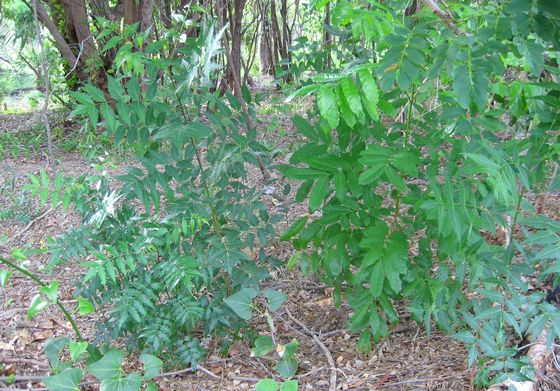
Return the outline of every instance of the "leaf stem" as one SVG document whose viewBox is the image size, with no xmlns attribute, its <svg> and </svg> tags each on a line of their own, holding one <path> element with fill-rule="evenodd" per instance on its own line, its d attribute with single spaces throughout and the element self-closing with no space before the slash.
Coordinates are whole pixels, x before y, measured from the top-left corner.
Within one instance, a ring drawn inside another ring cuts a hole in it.
<svg viewBox="0 0 560 391">
<path fill-rule="evenodd" d="M 46 284 L 38 278 L 36 274 L 26 269 L 21 267 L 7 259 L 0 257 L 0 262 L 13 269 L 18 271 L 28 277 L 35 282 L 38 286 L 43 287 L 47 287 L 47 284 Z M 74 319 L 70 313 L 58 299 L 53 303 L 56 304 L 64 315 L 71 325 L 79 341 L 81 342 L 85 341 L 78 328 L 76 323 Z"/>
</svg>

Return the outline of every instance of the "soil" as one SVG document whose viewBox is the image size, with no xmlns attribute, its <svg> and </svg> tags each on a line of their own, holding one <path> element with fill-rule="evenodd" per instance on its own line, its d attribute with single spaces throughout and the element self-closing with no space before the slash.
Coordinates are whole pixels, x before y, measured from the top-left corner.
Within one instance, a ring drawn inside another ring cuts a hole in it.
<svg viewBox="0 0 560 391">
<path fill-rule="evenodd" d="M 371 353 L 365 355 L 355 351 L 358 335 L 353 335 L 344 330 L 350 310 L 347 306 L 334 307 L 330 290 L 296 273 L 280 269 L 275 271 L 274 287 L 287 293 L 289 298 L 280 311 L 274 317 L 279 339 L 285 343 L 296 337 L 300 343 L 297 355 L 299 366 L 297 377 L 301 390 L 328 390 L 332 372 L 336 373 L 338 390 L 470 390 L 474 371 L 467 367 L 467 352 L 462 344 L 438 331 L 429 334 L 407 317 L 404 305 L 399 309 L 403 316 L 400 324 L 394 328 L 388 338 L 374 345 Z M 19 381 L 12 385 L 0 382 L 0 389 L 36 389 L 44 387 L 38 379 L 49 374 L 49 367 L 43 349 L 46 339 L 67 335 L 73 337 L 72 329 L 60 312 L 53 305 L 31 320 L 27 320 L 27 309 L 32 299 L 38 292 L 37 287 L 23 276 L 12 276 L 7 287 L 0 292 L 0 375 L 15 373 Z M 227 356 L 210 355 L 202 370 L 175 375 L 169 374 L 156 380 L 160 390 L 243 390 L 254 389 L 254 378 L 272 377 L 275 361 L 250 357 L 250 346 L 244 342 L 237 342 L 230 350 Z M 0 221 L 0 255 L 9 253 L 13 247 L 29 246 L 43 249 L 47 237 L 58 235 L 79 221 L 73 213 L 65 214 L 57 210 L 44 214 L 45 208 L 41 207 L 37 197 L 30 197 L 21 204 L 20 213 Z M 44 153 L 26 157 L 5 157 L 0 163 L 0 189 L 9 189 L 0 193 L 0 210 L 14 209 L 14 198 L 8 195 L 21 193 L 29 173 L 37 174 L 46 164 Z M 61 286 L 60 301 L 75 309 L 75 302 L 72 292 L 81 271 L 77 265 L 67 264 L 58 270 L 54 276 L 42 272 L 47 262 L 47 254 L 38 254 L 29 260 L 28 268 L 38 273 L 45 282 L 55 277 Z M 70 175 L 94 171 L 86 159 L 77 153 L 64 153 L 59 150 L 57 154 L 59 161 L 58 170 Z M 279 143 L 278 131 L 292 127 L 287 120 L 281 119 L 278 128 L 264 132 L 266 142 Z M 88 339 L 94 335 L 94 314 L 86 317 L 78 317 L 80 327 Z M 15 115 L 2 115 L 0 119 L 0 132 L 14 124 L 27 123 L 28 117 L 23 119 Z M 286 261 L 292 253 L 287 243 L 278 243 L 270 250 Z M 284 151 L 274 160 L 281 161 L 297 139 L 294 135 L 292 140 L 282 136 L 282 144 L 273 144 Z M 303 206 L 292 206 L 287 219 L 293 220 L 306 212 Z M 264 334 L 268 330 L 265 321 L 254 321 L 253 327 Z M 255 172 L 248 181 L 262 185 L 262 179 Z M 558 198 L 546 200 L 551 209 L 558 209 Z M 329 353 L 318 344 L 311 334 L 315 334 Z M 330 353 L 336 368 L 332 368 L 327 360 Z M 98 385 L 92 384 L 86 389 L 97 390 Z"/>
</svg>

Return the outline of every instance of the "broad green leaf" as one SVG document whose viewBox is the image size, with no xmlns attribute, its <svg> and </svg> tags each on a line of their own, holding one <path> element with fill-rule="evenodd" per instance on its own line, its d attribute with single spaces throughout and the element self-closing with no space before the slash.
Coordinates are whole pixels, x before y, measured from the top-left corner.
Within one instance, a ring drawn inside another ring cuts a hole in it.
<svg viewBox="0 0 560 391">
<path fill-rule="evenodd" d="M 377 85 L 369 70 L 361 70 L 359 73 L 359 77 L 363 94 L 364 99 L 363 100 L 364 106 L 372 119 L 375 121 L 379 120 L 379 115 L 377 110 L 377 106 L 379 99 L 379 97 Z"/>
<path fill-rule="evenodd" d="M 84 316 L 89 314 L 95 311 L 95 308 L 93 304 L 89 301 L 88 300 L 81 297 L 78 297 L 78 310 L 80 314 L 80 315 Z"/>
<path fill-rule="evenodd" d="M 286 359 L 292 358 L 295 354 L 299 346 L 299 343 L 297 339 L 292 339 L 289 343 L 284 346 L 283 358 Z"/>
<path fill-rule="evenodd" d="M 337 104 L 339 108 L 340 113 L 344 121 L 348 126 L 350 128 L 354 128 L 356 121 L 356 117 L 350 107 L 342 89 L 342 86 L 339 86 L 336 91 Z"/>
<path fill-rule="evenodd" d="M 43 286 L 39 288 L 39 291 L 45 295 L 51 302 L 56 303 L 57 299 L 59 284 L 57 280 L 50 282 L 52 283 L 47 286 Z"/>
<path fill-rule="evenodd" d="M 383 269 L 383 262 L 376 262 L 371 272 L 370 277 L 370 292 L 372 297 L 376 298 L 380 296 L 383 290 L 383 286 L 385 278 L 385 272 Z"/>
<path fill-rule="evenodd" d="M 365 118 L 363 110 L 362 105 L 361 99 L 357 88 L 353 79 L 346 78 L 341 81 L 342 92 L 344 92 L 344 96 L 348 105 L 357 118 L 360 123 L 364 123 Z"/>
<path fill-rule="evenodd" d="M 116 79 L 110 76 L 107 76 L 108 85 L 108 89 L 109 93 L 114 100 L 118 101 L 122 100 L 124 94 L 123 93 L 123 89 L 121 83 Z"/>
<path fill-rule="evenodd" d="M 255 387 L 255 391 L 277 391 L 278 389 L 278 382 L 272 379 L 263 379 L 258 382 L 257 382 Z"/>
<path fill-rule="evenodd" d="M 103 102 L 100 106 L 100 111 L 106 123 L 108 128 L 112 131 L 116 131 L 116 120 L 115 115 L 109 104 Z"/>
<path fill-rule="evenodd" d="M 453 70 L 453 86 L 455 91 L 457 95 L 457 100 L 460 105 L 463 109 L 468 109 L 470 105 L 472 92 L 473 87 L 472 82 L 469 76 L 467 65 L 462 64 L 456 66 Z"/>
<path fill-rule="evenodd" d="M 311 191 L 309 202 L 309 210 L 313 211 L 319 208 L 323 202 L 327 195 L 330 181 L 328 176 L 323 176 L 317 180 L 313 187 Z"/>
<path fill-rule="evenodd" d="M 61 362 L 59 356 L 62 350 L 68 345 L 70 341 L 68 337 L 62 337 L 60 338 L 51 338 L 46 341 L 44 346 L 44 350 L 49 362 L 50 366 L 53 368 L 58 368 Z"/>
<path fill-rule="evenodd" d="M 143 364 L 144 368 L 144 377 L 143 375 L 144 380 L 150 380 L 159 374 L 163 365 L 163 361 L 157 357 L 149 354 L 140 354 L 140 359 Z"/>
<path fill-rule="evenodd" d="M 268 299 L 269 307 L 270 311 L 274 312 L 277 311 L 287 298 L 287 295 L 283 292 L 267 288 L 263 290 L 263 295 Z"/>
<path fill-rule="evenodd" d="M 305 136 L 310 140 L 319 140 L 319 138 L 313 126 L 307 121 L 302 117 L 298 115 L 297 115 L 292 118 L 292 121 L 298 130 Z"/>
<path fill-rule="evenodd" d="M 112 349 L 105 353 L 100 360 L 94 363 L 87 366 L 87 372 L 89 373 L 101 381 L 118 378 L 122 372 L 121 366 L 124 359 L 124 353 L 117 349 Z M 108 391 L 111 388 L 107 388 Z"/>
<path fill-rule="evenodd" d="M 159 391 L 159 388 L 156 383 L 152 382 L 150 382 L 146 384 L 146 386 L 145 391 Z"/>
<path fill-rule="evenodd" d="M 283 382 L 280 388 L 280 391 L 297 391 L 298 389 L 298 381 L 296 380 L 287 380 Z"/>
<path fill-rule="evenodd" d="M 332 86 L 323 86 L 319 91 L 317 96 L 317 100 L 319 109 L 321 115 L 327 122 L 330 128 L 335 128 L 338 126 L 340 118 L 339 109 L 337 104 L 336 97 L 334 90 Z"/>
<path fill-rule="evenodd" d="M 287 379 L 293 377 L 297 371 L 298 367 L 298 365 L 297 361 L 293 358 L 288 358 L 290 359 L 285 359 L 278 362 L 276 366 L 276 368 L 278 372 L 283 378 Z"/>
<path fill-rule="evenodd" d="M 103 53 L 113 48 L 122 42 L 123 38 L 119 35 L 120 36 L 115 36 L 110 39 L 104 46 L 101 50 L 100 52 Z"/>
<path fill-rule="evenodd" d="M 83 354 L 87 351 L 88 345 L 89 344 L 85 341 L 82 342 L 70 341 L 68 345 L 68 347 L 70 354 L 71 359 L 73 362 L 77 362 L 83 358 Z"/>
<path fill-rule="evenodd" d="M 33 319 L 37 314 L 46 308 L 49 304 L 49 302 L 45 301 L 40 294 L 34 296 L 29 307 L 27 315 L 29 320 Z"/>
<path fill-rule="evenodd" d="M 80 391 L 79 385 L 83 378 L 84 378 L 84 374 L 80 368 L 67 368 L 57 375 L 52 376 L 44 378 L 42 381 L 48 389 L 50 391 Z"/>
<path fill-rule="evenodd" d="M 258 357 L 262 357 L 266 355 L 276 349 L 276 345 L 274 343 L 273 339 L 269 336 L 259 336 L 255 341 L 255 346 L 251 352 L 252 356 Z"/>
<path fill-rule="evenodd" d="M 224 302 L 241 318 L 245 320 L 251 320 L 252 314 L 251 308 L 253 299 L 258 296 L 258 291 L 253 288 L 244 288 L 232 295 L 224 299 Z"/>
<path fill-rule="evenodd" d="M 100 391 L 138 391 L 141 389 L 142 381 L 141 375 L 137 373 L 133 373 L 125 377 L 121 377 L 106 379 L 101 382 L 100 387 Z"/>
<path fill-rule="evenodd" d="M 89 94 L 93 99 L 95 101 L 100 103 L 105 102 L 105 97 L 103 91 L 102 91 L 98 88 L 90 84 L 87 84 L 83 86 L 83 90 Z"/>
</svg>

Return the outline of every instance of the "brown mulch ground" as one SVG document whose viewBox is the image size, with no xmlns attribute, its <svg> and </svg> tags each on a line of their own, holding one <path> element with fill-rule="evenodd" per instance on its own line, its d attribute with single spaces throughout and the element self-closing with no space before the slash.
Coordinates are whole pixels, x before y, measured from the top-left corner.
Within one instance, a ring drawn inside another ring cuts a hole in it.
<svg viewBox="0 0 560 391">
<path fill-rule="evenodd" d="M 343 330 L 350 311 L 347 307 L 334 308 L 329 290 L 294 273 L 278 270 L 273 285 L 288 294 L 288 300 L 284 306 L 299 321 L 318 336 L 332 356 L 337 368 L 330 368 L 326 355 L 316 341 L 282 309 L 275 316 L 278 338 L 285 343 L 296 337 L 300 343 L 297 355 L 299 366 L 297 377 L 301 390 L 328 390 L 331 370 L 336 370 L 338 390 L 470 390 L 473 373 L 466 365 L 466 352 L 462 344 L 439 332 L 427 335 L 424 330 L 405 317 L 388 338 L 374 346 L 370 354 L 358 354 L 354 348 L 358 337 Z M 46 376 L 50 371 L 42 348 L 48 338 L 65 335 L 73 336 L 72 330 L 61 314 L 53 306 L 30 321 L 25 316 L 32 297 L 38 292 L 36 287 L 23 277 L 16 276 L 11 278 L 7 288 L 0 291 L 0 362 L 5 369 L 13 368 L 17 376 Z M 162 377 L 156 381 L 161 390 L 243 390 L 254 389 L 254 383 L 239 379 L 232 381 L 225 378 L 242 377 L 265 378 L 274 373 L 274 360 L 250 358 L 250 346 L 242 341 L 231 348 L 227 357 L 211 355 L 204 367 L 215 376 L 201 372 Z M 23 204 L 22 218 L 0 219 L 0 245 L 2 236 L 17 237 L 10 247 L 28 244 L 41 248 L 48 236 L 56 236 L 78 222 L 76 216 L 55 211 L 38 220 L 24 231 L 31 221 L 44 211 L 36 199 Z M 10 188 L 12 192 L 20 192 L 28 174 L 37 173 L 44 165 L 44 159 L 41 155 L 27 158 L 5 158 L 0 163 L 0 189 Z M 55 278 L 61 283 L 60 299 L 70 307 L 74 307 L 73 287 L 80 272 L 77 265 L 67 264 L 57 271 Z M 88 162 L 77 154 L 63 154 L 59 152 L 59 170 L 71 175 L 93 171 Z M 0 383 L 0 389 L 22 389 L 42 387 L 38 381 L 23 381 L 11 386 Z M 38 255 L 29 260 L 29 269 L 40 272 L 47 262 L 47 255 Z M 94 334 L 94 315 L 79 319 L 80 325 L 89 338 Z M 290 256 L 291 249 L 287 244 L 281 243 L 270 250 L 283 260 Z M 12 207 L 14 201 L 7 192 L 0 192 L 0 210 Z M 265 321 L 255 321 L 254 327 L 263 333 L 268 330 Z M 301 207 L 293 206 L 288 214 L 293 217 L 306 212 Z M 9 128 L 10 116 L 1 116 L 0 128 Z M 282 120 L 278 129 L 292 126 L 286 121 Z M 278 146 L 289 152 L 290 141 Z M 0 246 L 0 254 L 9 252 L 8 246 Z M 48 281 L 54 276 L 42 274 L 43 280 Z M 274 142 L 274 135 L 268 134 L 270 142 Z M 260 180 L 250 178 L 255 184 Z"/>
</svg>

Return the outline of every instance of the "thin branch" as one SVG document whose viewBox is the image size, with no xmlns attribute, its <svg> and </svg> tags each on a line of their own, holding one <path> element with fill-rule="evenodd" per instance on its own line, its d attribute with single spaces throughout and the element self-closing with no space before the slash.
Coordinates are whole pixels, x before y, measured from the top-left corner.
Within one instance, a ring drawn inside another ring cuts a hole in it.
<svg viewBox="0 0 560 391">
<path fill-rule="evenodd" d="M 330 367 L 331 372 L 330 376 L 330 380 L 329 391 L 336 391 L 337 375 L 337 369 L 332 355 L 328 349 L 324 344 L 317 336 L 314 332 L 313 332 L 304 324 L 293 316 L 287 307 L 285 310 L 288 317 L 302 328 L 307 334 L 311 336 L 316 343 L 323 351 L 326 357 Z"/>
<path fill-rule="evenodd" d="M 445 22 L 452 31 L 459 35 L 464 35 L 465 33 L 458 28 L 455 23 L 452 16 L 448 12 L 441 9 L 435 0 L 426 0 L 426 3 L 433 12 Z"/>
</svg>

